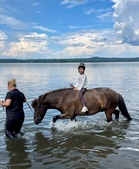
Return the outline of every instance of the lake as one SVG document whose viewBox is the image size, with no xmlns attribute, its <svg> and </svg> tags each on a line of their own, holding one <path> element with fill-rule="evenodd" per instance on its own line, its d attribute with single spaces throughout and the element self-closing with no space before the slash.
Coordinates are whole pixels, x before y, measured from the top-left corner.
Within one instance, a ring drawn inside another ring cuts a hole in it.
<svg viewBox="0 0 139 169">
<path fill-rule="evenodd" d="M 55 110 L 49 110 L 45 116 L 41 124 L 35 125 L 33 121 L 33 114 L 26 103 L 24 103 L 24 108 L 26 116 L 22 129 L 24 136 L 15 140 L 11 140 L 5 137 L 4 132 L 5 112 L 1 106 L 0 109 L 0 169 L 54 169 L 56 168 L 65 169 L 138 169 L 139 167 L 139 63 L 122 63 L 86 63 L 86 73 L 88 77 L 88 88 L 103 87 L 108 87 L 120 93 L 124 97 L 129 113 L 133 119 L 131 122 L 127 122 L 125 118 L 120 114 L 119 121 L 113 120 L 113 122 L 107 123 L 104 112 L 101 112 L 93 116 L 77 116 L 77 122 L 66 120 L 61 120 L 57 121 L 55 130 L 51 130 L 51 121 L 54 115 L 60 114 Z M 0 100 L 4 100 L 7 90 L 7 81 L 15 78 L 17 82 L 17 88 L 25 94 L 29 104 L 40 95 L 55 89 L 64 88 L 68 88 L 70 83 L 76 83 L 78 75 L 77 66 L 78 68 L 78 63 L 69 63 L 29 64 L 12 64 L 0 63 Z"/>
</svg>

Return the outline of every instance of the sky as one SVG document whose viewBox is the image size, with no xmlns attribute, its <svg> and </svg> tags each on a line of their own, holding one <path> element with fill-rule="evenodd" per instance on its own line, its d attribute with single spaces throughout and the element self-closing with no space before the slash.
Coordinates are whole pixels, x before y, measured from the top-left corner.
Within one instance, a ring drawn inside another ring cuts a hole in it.
<svg viewBox="0 0 139 169">
<path fill-rule="evenodd" d="M 49 59 L 53 58 L 57 59 L 62 58 L 82 58 L 97 57 L 121 57 L 125 58 L 130 57 L 139 57 L 139 9 L 138 11 L 139 4 L 139 0 L 0 0 L 0 59 Z"/>
</svg>

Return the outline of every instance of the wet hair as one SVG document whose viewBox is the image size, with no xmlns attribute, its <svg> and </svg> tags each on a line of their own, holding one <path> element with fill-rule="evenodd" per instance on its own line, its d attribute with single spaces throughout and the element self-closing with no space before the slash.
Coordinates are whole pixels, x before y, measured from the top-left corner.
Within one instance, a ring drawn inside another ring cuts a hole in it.
<svg viewBox="0 0 139 169">
<path fill-rule="evenodd" d="M 16 87 L 17 85 L 16 84 L 16 80 L 14 79 L 8 81 L 8 86 L 12 87 Z"/>
</svg>

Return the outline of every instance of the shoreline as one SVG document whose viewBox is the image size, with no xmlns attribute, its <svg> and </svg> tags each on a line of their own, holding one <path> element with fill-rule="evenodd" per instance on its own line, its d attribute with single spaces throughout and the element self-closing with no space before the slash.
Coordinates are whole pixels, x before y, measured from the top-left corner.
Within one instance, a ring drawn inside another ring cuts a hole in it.
<svg viewBox="0 0 139 169">
<path fill-rule="evenodd" d="M 102 62 L 139 62 L 139 57 L 127 58 L 114 58 L 98 57 L 94 57 L 90 58 L 83 58 L 67 59 L 0 59 L 0 63 L 71 63 L 86 62 L 84 63 L 88 62 L 90 63 L 93 62 L 91 63 Z"/>
</svg>

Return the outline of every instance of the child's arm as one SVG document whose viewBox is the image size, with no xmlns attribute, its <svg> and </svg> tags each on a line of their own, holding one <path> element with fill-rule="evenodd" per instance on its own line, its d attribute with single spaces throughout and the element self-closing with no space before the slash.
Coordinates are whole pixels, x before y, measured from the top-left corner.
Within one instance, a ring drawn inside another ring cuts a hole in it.
<svg viewBox="0 0 139 169">
<path fill-rule="evenodd" d="M 74 85 L 72 84 L 69 85 L 73 88 L 74 88 Z"/>
<path fill-rule="evenodd" d="M 69 85 L 74 89 L 72 90 L 77 90 L 79 89 L 72 84 Z"/>
</svg>

